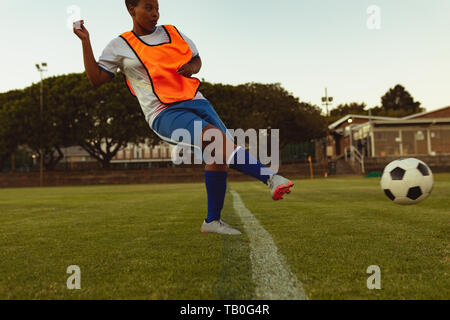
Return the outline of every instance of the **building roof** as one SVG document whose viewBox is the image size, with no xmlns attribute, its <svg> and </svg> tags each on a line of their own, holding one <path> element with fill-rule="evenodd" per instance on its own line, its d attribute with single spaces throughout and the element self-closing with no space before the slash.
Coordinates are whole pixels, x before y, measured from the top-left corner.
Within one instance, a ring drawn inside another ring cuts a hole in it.
<svg viewBox="0 0 450 320">
<path fill-rule="evenodd" d="M 360 115 L 350 114 L 340 119 L 329 125 L 329 129 L 331 130 L 335 129 L 347 121 L 351 118 L 364 119 L 376 121 L 384 121 L 389 122 L 393 121 L 393 124 L 401 124 L 409 122 L 414 119 L 423 117 L 430 114 L 448 109 L 450 109 L 450 106 L 440 108 L 415 114 L 401 118 L 376 116 Z M 447 122 L 447 118 L 434 118 L 439 120 L 439 122 Z M 425 123 L 429 123 L 433 122 L 432 120 L 430 121 L 421 121 Z M 433 119 L 432 117 L 427 119 Z"/>
<path fill-rule="evenodd" d="M 444 107 L 436 109 L 430 111 L 426 111 L 421 113 L 419 113 L 407 116 L 402 118 L 404 120 L 413 119 L 415 118 L 424 116 L 430 114 L 447 109 L 448 107 L 450 110 L 450 106 L 445 106 L 447 107 Z"/>
<path fill-rule="evenodd" d="M 400 118 L 390 117 L 373 116 L 361 115 L 350 114 L 346 116 L 329 125 L 329 129 L 332 130 L 337 127 L 343 123 L 344 123 L 349 120 L 347 119 L 354 118 L 364 119 L 371 120 L 397 120 Z"/>
<path fill-rule="evenodd" d="M 374 124 L 379 125 L 393 125 L 412 124 L 425 124 L 446 123 L 450 123 L 450 118 L 433 118 L 413 119 L 406 119 L 402 119 L 387 121 L 374 121 Z"/>
</svg>

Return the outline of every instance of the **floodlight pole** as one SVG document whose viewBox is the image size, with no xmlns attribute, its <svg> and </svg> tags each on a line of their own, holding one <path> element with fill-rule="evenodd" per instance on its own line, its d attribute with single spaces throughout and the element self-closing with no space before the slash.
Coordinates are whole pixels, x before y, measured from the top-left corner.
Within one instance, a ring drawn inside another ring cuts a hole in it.
<svg viewBox="0 0 450 320">
<path fill-rule="evenodd" d="M 42 125 L 43 107 L 44 102 L 43 91 L 43 81 L 44 79 L 43 72 L 47 71 L 46 66 L 47 68 L 47 63 L 41 63 L 40 65 L 36 64 L 37 69 L 40 74 L 41 81 L 40 82 L 40 122 Z M 44 157 L 44 149 L 41 145 L 40 152 L 40 172 L 39 179 L 40 187 L 44 186 L 43 185 L 43 177 Z"/>
<path fill-rule="evenodd" d="M 326 169 L 326 173 L 328 177 L 328 153 L 327 155 L 328 149 L 328 144 L 330 132 L 329 129 L 329 109 L 328 107 L 332 105 L 333 99 L 333 97 L 328 97 L 328 91 L 326 87 L 325 90 L 325 95 L 326 96 L 322 97 L 322 106 L 323 104 L 326 108 L 326 144 L 325 153 L 327 166 Z"/>
</svg>

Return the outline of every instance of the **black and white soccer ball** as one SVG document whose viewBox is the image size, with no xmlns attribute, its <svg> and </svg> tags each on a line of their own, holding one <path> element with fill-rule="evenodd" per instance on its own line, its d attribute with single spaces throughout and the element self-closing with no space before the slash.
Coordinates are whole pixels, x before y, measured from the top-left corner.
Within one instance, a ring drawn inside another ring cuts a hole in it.
<svg viewBox="0 0 450 320">
<path fill-rule="evenodd" d="M 428 166 L 423 162 L 414 158 L 408 158 L 406 159 L 396 160 L 390 163 L 385 168 L 381 180 L 381 187 L 387 197 L 392 201 L 398 204 L 405 205 L 410 205 L 420 203 L 429 197 L 433 188 L 434 182 L 432 172 Z"/>
</svg>

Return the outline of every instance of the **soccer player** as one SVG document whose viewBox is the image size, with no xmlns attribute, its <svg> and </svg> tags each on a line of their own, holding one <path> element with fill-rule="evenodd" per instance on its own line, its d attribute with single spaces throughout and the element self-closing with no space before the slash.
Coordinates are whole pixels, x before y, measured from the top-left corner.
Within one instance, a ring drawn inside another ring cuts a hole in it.
<svg viewBox="0 0 450 320">
<path fill-rule="evenodd" d="M 242 233 L 220 220 L 226 191 L 227 169 L 231 168 L 253 177 L 268 185 L 273 199 L 278 200 L 282 199 L 284 194 L 289 193 L 293 183 L 287 179 L 271 171 L 254 158 L 243 148 L 235 145 L 227 129 L 208 100 L 198 90 L 201 81 L 191 76 L 200 72 L 202 62 L 194 42 L 172 25 L 157 25 L 159 17 L 159 0 L 124 0 L 133 22 L 133 29 L 112 40 L 104 50 L 98 62 L 94 59 L 89 33 L 82 20 L 79 27 L 74 25 L 74 33 L 81 39 L 86 73 L 93 87 L 99 86 L 113 78 L 119 69 L 124 73 L 131 93 L 137 97 L 147 121 L 152 129 L 162 140 L 174 144 L 181 141 L 172 141 L 172 133 L 177 129 L 187 129 L 194 138 L 194 123 L 200 123 L 202 131 L 201 142 L 191 140 L 192 147 L 200 145 L 204 149 L 208 144 L 203 139 L 203 135 L 210 130 L 219 130 L 222 135 L 224 150 L 218 150 L 222 163 L 205 164 L 205 181 L 207 193 L 208 209 L 207 216 L 201 227 L 201 232 L 234 235 Z M 245 159 L 244 163 L 238 160 Z"/>
</svg>

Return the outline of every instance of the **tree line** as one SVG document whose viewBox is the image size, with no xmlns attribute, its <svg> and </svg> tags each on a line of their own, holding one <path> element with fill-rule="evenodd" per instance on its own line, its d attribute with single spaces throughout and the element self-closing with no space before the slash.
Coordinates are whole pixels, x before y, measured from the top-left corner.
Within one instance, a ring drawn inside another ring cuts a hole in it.
<svg viewBox="0 0 450 320">
<path fill-rule="evenodd" d="M 15 90 L 0 94 L 0 169 L 4 166 L 18 149 L 25 147 L 38 156 L 43 156 L 45 170 L 53 170 L 64 157 L 62 149 L 73 146 L 80 146 L 102 165 L 106 169 L 119 150 L 131 143 L 147 143 L 151 145 L 158 145 L 161 141 L 148 126 L 138 102 L 129 92 L 123 77 L 120 73 L 111 81 L 93 90 L 84 72 L 46 78 L 43 83 L 44 89 L 43 112 L 40 112 L 40 83 L 34 84 L 22 90 Z M 199 90 L 212 104 L 227 127 L 234 129 L 265 129 L 280 128 L 280 149 L 290 143 L 298 143 L 324 137 L 326 130 L 326 120 L 318 106 L 302 102 L 284 89 L 279 83 L 271 84 L 249 83 L 236 86 L 203 82 Z"/>
<path fill-rule="evenodd" d="M 367 108 L 367 104 L 363 103 L 353 102 L 340 105 L 330 111 L 329 123 L 332 123 L 349 114 L 362 115 L 369 115 L 369 113 L 373 116 L 400 117 L 404 117 L 425 111 L 425 109 L 421 107 L 421 103 L 415 100 L 407 90 L 402 85 L 398 84 L 387 91 L 385 95 L 382 96 L 381 101 L 381 106 L 376 106 L 372 108 Z"/>
</svg>

